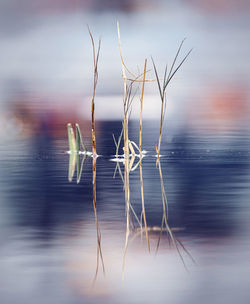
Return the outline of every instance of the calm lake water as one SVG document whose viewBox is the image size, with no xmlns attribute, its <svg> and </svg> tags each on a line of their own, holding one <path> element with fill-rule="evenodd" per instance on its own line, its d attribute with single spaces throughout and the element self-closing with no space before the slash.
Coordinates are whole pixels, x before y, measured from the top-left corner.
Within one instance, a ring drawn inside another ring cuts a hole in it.
<svg viewBox="0 0 250 304">
<path fill-rule="evenodd" d="M 5 140 L 0 149 L 0 189 L 1 193 L 0 208 L 0 288 L 1 304 L 58 303 L 64 304 L 97 303 L 236 303 L 250 303 L 249 276 L 250 263 L 249 184 L 250 146 L 249 123 L 242 123 L 228 126 L 218 132 L 211 123 L 203 121 L 199 123 L 199 128 L 182 126 L 176 129 L 169 127 L 164 130 L 161 163 L 169 207 L 169 224 L 175 234 L 195 260 L 196 264 L 181 250 L 186 270 L 177 251 L 164 233 L 157 254 L 156 249 L 159 231 L 150 232 L 151 253 L 148 253 L 145 234 L 131 232 L 123 270 L 126 222 L 123 186 L 119 173 L 113 178 L 116 163 L 109 160 L 115 152 L 112 133 L 119 137 L 121 122 L 97 122 L 97 152 L 102 156 L 97 159 L 97 208 L 103 257 L 106 271 L 105 277 L 100 266 L 96 281 L 93 285 L 96 269 L 97 247 L 96 228 L 92 200 L 92 158 L 88 157 L 85 162 L 80 183 L 76 184 L 76 176 L 70 184 L 68 178 L 69 158 L 66 125 L 57 126 L 62 135 L 55 138 L 48 132 L 27 136 L 23 139 Z M 149 226 L 160 226 L 162 217 L 161 191 L 159 173 L 156 166 L 155 149 L 158 133 L 158 122 L 144 122 L 143 146 L 148 152 L 142 163 L 146 212 Z M 130 176 L 131 203 L 139 216 L 141 211 L 139 166 Z M 133 121 L 130 125 L 130 137 L 138 143 L 138 123 Z M 90 150 L 91 142 L 89 136 L 85 141 Z"/>
</svg>

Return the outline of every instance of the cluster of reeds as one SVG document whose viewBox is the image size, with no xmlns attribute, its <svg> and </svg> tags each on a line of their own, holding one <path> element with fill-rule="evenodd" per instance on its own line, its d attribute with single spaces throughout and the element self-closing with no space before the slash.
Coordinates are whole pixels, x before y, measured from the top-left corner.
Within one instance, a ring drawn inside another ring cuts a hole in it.
<svg viewBox="0 0 250 304">
<path fill-rule="evenodd" d="M 145 60 L 143 73 L 138 75 L 133 74 L 127 67 L 124 58 L 123 59 L 119 25 L 117 23 L 118 40 L 120 51 L 124 89 L 123 101 L 124 107 L 123 133 L 124 145 L 124 182 L 127 222 L 126 236 L 124 256 L 124 265 L 125 263 L 125 257 L 128 245 L 128 241 L 130 230 L 130 210 L 133 210 L 130 200 L 129 175 L 131 168 L 129 159 L 133 160 L 134 151 L 131 147 L 131 141 L 129 140 L 128 119 L 128 114 L 131 104 L 131 93 L 133 84 L 137 82 L 141 83 L 140 108 L 140 118 L 139 141 L 139 149 L 138 147 L 139 154 L 140 174 L 141 194 L 142 210 L 141 214 L 143 219 L 144 225 L 140 224 L 141 231 L 145 231 L 148 249 L 150 252 L 149 229 L 147 223 L 145 207 L 143 184 L 142 161 L 143 154 L 142 153 L 142 123 L 143 101 L 145 82 L 153 81 L 146 79 L 147 58 Z M 165 230 L 168 234 L 170 239 L 175 246 L 184 264 L 182 256 L 179 249 L 179 245 L 187 252 L 184 246 L 175 237 L 168 223 L 168 206 L 160 160 L 160 153 L 166 107 L 167 102 L 166 97 L 166 89 L 174 76 L 188 57 L 192 50 L 191 49 L 177 65 L 178 58 L 185 39 L 181 43 L 178 49 L 169 71 L 168 73 L 167 64 L 164 72 L 162 85 L 155 63 L 152 57 L 151 57 L 153 65 L 155 76 L 160 95 L 161 103 L 160 126 L 158 142 L 156 149 L 157 156 L 156 165 L 158 166 L 161 186 L 163 212 L 157 249 L 158 250 L 162 233 Z M 128 73 L 130 77 L 126 77 Z"/>
<path fill-rule="evenodd" d="M 163 130 L 164 120 L 167 106 L 166 90 L 169 84 L 175 75 L 187 58 L 192 50 L 189 51 L 177 65 L 178 58 L 185 39 L 181 43 L 168 72 L 167 64 L 162 79 L 160 78 L 153 58 L 151 56 L 155 79 L 146 79 L 147 71 L 147 58 L 144 62 L 143 73 L 137 75 L 130 71 L 127 66 L 123 57 L 119 23 L 117 23 L 118 42 L 119 46 L 123 84 L 123 127 L 117 142 L 113 134 L 114 141 L 116 148 L 116 153 L 115 155 L 117 163 L 115 170 L 114 177 L 118 169 L 124 185 L 126 217 L 126 233 L 123 265 L 125 265 L 125 258 L 128 246 L 130 232 L 135 228 L 133 224 L 133 218 L 134 216 L 139 225 L 141 232 L 145 232 L 148 250 L 150 251 L 150 244 L 149 233 L 152 229 L 148 225 L 146 215 L 143 181 L 142 160 L 144 156 L 142 148 L 143 112 L 143 105 L 145 82 L 156 82 L 158 87 L 161 103 L 160 126 L 158 141 L 156 148 L 157 157 L 156 162 L 159 171 L 163 211 L 162 216 L 162 221 L 159 227 L 160 232 L 157 247 L 158 251 L 162 232 L 166 231 L 177 250 L 184 264 L 179 246 L 187 253 L 187 251 L 180 241 L 176 239 L 168 223 L 168 206 L 160 160 L 160 153 Z M 93 205 L 96 223 L 97 239 L 97 261 L 96 276 L 98 272 L 99 262 L 101 261 L 104 273 L 105 272 L 101 246 L 101 235 L 98 222 L 96 199 L 96 158 L 97 160 L 95 129 L 95 97 L 98 78 L 98 64 L 101 42 L 100 38 L 96 52 L 95 43 L 92 34 L 88 27 L 89 34 L 91 39 L 93 55 L 94 75 L 93 91 L 91 107 L 92 145 L 92 153 L 87 151 L 82 138 L 79 126 L 80 125 L 76 124 L 75 133 L 70 123 L 68 126 L 68 133 L 70 153 L 69 181 L 72 181 L 75 169 L 77 166 L 77 184 L 80 180 L 82 167 L 87 155 L 93 156 Z M 140 117 L 139 140 L 139 146 L 129 138 L 129 119 L 131 111 L 131 106 L 135 96 L 134 89 L 135 84 L 141 86 L 140 101 Z M 130 172 L 136 169 L 139 165 L 140 171 L 141 207 L 141 217 L 137 216 L 130 201 Z M 122 161 L 124 165 L 124 170 L 123 175 L 118 160 L 120 160 L 119 150 L 122 140 L 123 137 L 123 150 Z M 79 153 L 82 146 L 84 155 L 81 165 Z M 134 165 L 136 156 L 140 160 Z"/>
</svg>

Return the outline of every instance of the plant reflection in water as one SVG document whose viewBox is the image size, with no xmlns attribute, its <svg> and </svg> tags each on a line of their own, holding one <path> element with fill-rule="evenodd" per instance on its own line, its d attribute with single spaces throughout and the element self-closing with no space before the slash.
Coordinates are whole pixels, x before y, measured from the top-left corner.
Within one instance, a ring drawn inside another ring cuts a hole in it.
<svg viewBox="0 0 250 304">
<path fill-rule="evenodd" d="M 129 207 L 131 211 L 129 219 L 129 230 L 126 225 L 125 241 L 122 268 L 122 273 L 124 278 L 126 257 L 129 245 L 129 242 L 133 242 L 137 237 L 145 235 L 148 248 L 149 249 L 149 244 L 150 234 L 158 233 L 158 240 L 156 244 L 156 253 L 158 252 L 163 232 L 167 234 L 169 241 L 169 246 L 173 245 L 187 270 L 186 265 L 184 260 L 183 253 L 187 254 L 194 263 L 194 259 L 179 239 L 175 237 L 174 232 L 181 230 L 177 227 L 173 228 L 169 227 L 168 218 L 168 208 L 167 197 L 164 184 L 160 158 L 156 158 L 156 166 L 159 172 L 161 188 L 162 206 L 162 218 L 161 225 L 157 226 L 147 226 L 143 225 L 144 216 L 142 212 L 146 213 L 142 206 L 141 214 L 137 214 L 131 202 Z M 93 189 L 93 206 L 96 223 L 97 241 L 97 259 L 96 270 L 94 279 L 94 283 L 97 277 L 100 263 L 101 263 L 103 272 L 105 275 L 105 268 L 101 245 L 101 232 L 98 221 L 96 194 L 96 169 L 97 157 L 93 157 L 91 153 L 86 150 L 83 151 L 78 150 L 74 151 L 69 151 L 69 181 L 72 182 L 76 170 L 76 182 L 79 184 L 82 173 L 84 167 L 84 163 L 87 157 L 92 157 Z M 143 166 L 142 162 L 143 158 L 148 156 L 145 154 L 141 153 L 141 155 L 135 153 L 135 149 L 130 150 L 129 156 L 127 158 L 117 153 L 115 158 L 111 158 L 110 160 L 116 162 L 115 172 L 113 176 L 115 179 L 117 170 L 120 174 L 121 180 L 124 181 L 124 175 L 127 174 L 128 176 L 139 167 L 140 171 L 140 182 L 142 187 L 141 192 L 143 194 L 143 177 L 142 170 Z M 78 144 L 73 144 L 72 147 L 84 147 L 80 143 L 81 134 L 73 140 L 80 142 Z M 68 131 L 70 127 L 72 131 L 67 133 L 75 135 L 72 126 L 68 124 Z M 116 146 L 117 151 L 119 151 L 119 144 L 121 141 L 121 137 L 120 137 Z M 123 182 L 124 193 L 126 191 L 130 191 L 130 189 L 126 189 Z M 69 143 L 72 138 L 73 137 L 69 136 Z M 125 172 L 127 166 L 129 172 Z M 79 135 L 81 133 L 78 125 Z M 125 162 L 129 162 L 126 167 Z M 131 142 L 128 146 L 132 147 Z M 120 167 L 122 163 L 123 168 Z"/>
<path fill-rule="evenodd" d="M 126 256 L 131 234 L 133 234 L 132 240 L 138 235 L 138 230 L 141 234 L 145 233 L 148 251 L 150 252 L 150 244 L 149 231 L 158 231 L 159 235 L 156 248 L 156 252 L 158 251 L 162 234 L 165 230 L 169 240 L 169 245 L 173 244 L 181 259 L 185 268 L 186 267 L 181 250 L 183 250 L 193 261 L 192 257 L 182 243 L 175 236 L 169 225 L 168 218 L 168 205 L 160 160 L 160 152 L 163 126 L 166 109 L 166 89 L 174 76 L 192 51 L 190 50 L 184 57 L 179 64 L 176 63 L 184 41 L 181 42 L 168 74 L 166 65 L 162 86 L 161 84 L 155 64 L 152 57 L 152 61 L 156 79 L 154 80 L 146 79 L 147 69 L 147 59 L 145 59 L 143 73 L 134 74 L 126 65 L 122 54 L 122 50 L 119 23 L 117 23 L 118 42 L 120 53 L 123 83 L 123 117 L 122 130 L 117 141 L 113 133 L 113 139 L 116 147 L 115 158 L 110 160 L 117 162 L 113 177 L 115 178 L 117 169 L 122 179 L 125 199 L 126 221 L 126 228 L 124 252 L 123 256 L 122 271 L 124 278 Z M 153 227 L 149 227 L 147 223 L 144 195 L 142 160 L 146 153 L 142 149 L 142 124 L 143 102 L 145 82 L 156 81 L 159 89 L 161 101 L 161 106 L 160 129 L 158 143 L 156 147 L 156 167 L 159 171 L 161 189 L 162 209 L 162 220 L 160 226 Z M 91 111 L 92 141 L 92 153 L 88 152 L 84 144 L 79 125 L 75 125 L 75 133 L 70 123 L 68 126 L 68 136 L 70 152 L 68 179 L 70 183 L 73 179 L 75 168 L 77 168 L 77 183 L 80 182 L 83 166 L 87 156 L 92 156 L 93 160 L 92 164 L 93 190 L 93 205 L 96 224 L 97 242 L 97 261 L 94 281 L 95 283 L 98 273 L 100 261 L 105 275 L 105 270 L 101 244 L 101 232 L 99 226 L 97 213 L 96 190 L 96 163 L 98 155 L 96 151 L 95 122 L 95 94 L 98 78 L 98 63 L 101 41 L 99 40 L 98 48 L 96 53 L 94 40 L 90 29 L 88 28 L 91 40 L 93 53 L 94 73 L 94 80 Z M 139 141 L 139 146 L 129 138 L 129 120 L 132 109 L 132 102 L 137 93 L 137 89 L 133 90 L 136 83 L 141 86 L 140 105 L 140 118 Z M 130 182 L 130 173 L 140 167 L 141 212 L 140 216 L 137 215 L 131 203 Z M 123 136 L 123 155 L 119 155 L 120 144 Z M 123 173 L 119 163 L 123 163 L 124 168 Z M 84 154 L 81 162 L 80 160 L 80 154 Z"/>
</svg>

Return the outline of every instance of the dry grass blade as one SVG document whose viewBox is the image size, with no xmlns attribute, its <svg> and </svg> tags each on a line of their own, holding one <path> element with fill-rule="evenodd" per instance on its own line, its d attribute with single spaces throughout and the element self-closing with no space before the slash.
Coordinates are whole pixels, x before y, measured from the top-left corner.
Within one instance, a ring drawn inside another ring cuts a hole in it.
<svg viewBox="0 0 250 304">
<path fill-rule="evenodd" d="M 165 90 L 168 84 L 169 84 L 171 80 L 182 65 L 186 60 L 192 51 L 194 49 L 191 49 L 186 55 L 183 59 L 179 64 L 177 67 L 166 82 L 165 86 L 164 84 L 164 88 Z"/>
<path fill-rule="evenodd" d="M 174 59 L 172 63 L 168 77 L 166 83 L 168 82 L 169 78 L 171 75 L 177 59 L 178 57 L 184 42 L 186 39 L 185 37 L 180 44 L 177 51 Z M 164 84 L 165 86 L 165 81 Z"/>
<path fill-rule="evenodd" d="M 96 273 L 94 279 L 94 283 L 97 277 L 99 266 L 99 260 L 101 260 L 102 268 L 103 268 L 103 272 L 105 275 L 105 270 L 104 263 L 101 246 L 101 235 L 99 226 L 98 221 L 97 211 L 96 200 L 96 161 L 97 157 L 96 148 L 95 125 L 95 96 L 96 88 L 98 80 L 98 64 L 99 56 L 100 52 L 101 40 L 99 39 L 98 49 L 96 54 L 94 39 L 91 32 L 89 28 L 88 26 L 88 28 L 89 34 L 91 39 L 93 55 L 94 71 L 94 80 L 91 112 L 92 116 L 92 146 L 93 162 L 92 166 L 93 176 L 93 205 L 96 224 L 97 240 L 97 262 Z"/>
<path fill-rule="evenodd" d="M 159 91 L 161 99 L 162 100 L 164 100 L 164 96 L 162 96 L 162 90 L 159 77 L 158 74 L 157 69 L 152 56 L 151 57 L 151 58 L 153 65 L 156 78 Z M 165 72 L 164 74 L 166 74 Z M 166 72 L 166 69 L 165 70 Z M 165 80 L 165 77 L 164 78 Z"/>
<path fill-rule="evenodd" d="M 96 146 L 95 127 L 95 98 L 96 90 L 98 79 L 98 63 L 100 51 L 101 44 L 101 40 L 99 39 L 97 54 L 95 48 L 95 43 L 93 37 L 93 36 L 89 28 L 88 26 L 88 28 L 89 34 L 91 39 L 93 55 L 94 71 L 94 80 L 93 91 L 91 107 L 91 112 L 92 122 L 91 120 L 92 128 L 92 149 L 93 157 L 97 156 L 96 150 Z"/>
<path fill-rule="evenodd" d="M 120 52 L 120 56 L 123 68 L 122 69 L 123 71 L 122 72 L 124 80 L 126 78 L 127 80 L 126 74 L 125 70 L 126 71 L 133 77 L 136 78 L 137 76 L 129 70 L 125 64 L 124 59 L 123 61 L 122 50 L 121 42 L 120 31 L 119 22 L 117 22 L 117 29 L 118 37 L 118 41 Z"/>
</svg>

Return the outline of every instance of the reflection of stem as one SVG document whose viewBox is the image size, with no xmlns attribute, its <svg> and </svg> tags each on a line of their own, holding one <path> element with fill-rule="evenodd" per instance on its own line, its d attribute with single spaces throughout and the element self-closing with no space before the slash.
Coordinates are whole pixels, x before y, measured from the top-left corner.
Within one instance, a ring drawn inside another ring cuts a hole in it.
<svg viewBox="0 0 250 304">
<path fill-rule="evenodd" d="M 178 240 L 175 237 L 173 232 L 168 224 L 168 207 L 166 193 L 165 191 L 163 179 L 161 167 L 160 158 L 158 158 L 157 161 L 157 166 L 158 164 L 160 178 L 161 184 L 162 199 L 163 209 L 163 213 L 162 220 L 161 229 L 158 241 L 156 252 L 157 252 L 159 248 L 160 240 L 162 233 L 164 229 L 164 225 L 165 223 L 166 230 L 171 240 L 174 245 L 183 264 L 186 270 L 187 270 L 187 268 L 183 257 L 181 253 L 178 245 L 182 246 L 181 247 L 191 258 L 193 260 L 192 256 L 189 253 L 182 243 Z"/>
<path fill-rule="evenodd" d="M 129 102 L 130 94 L 127 89 L 127 84 L 126 67 L 123 59 L 120 35 L 119 23 L 117 23 L 118 42 L 120 51 L 120 55 L 122 68 L 122 72 L 124 91 L 123 101 L 124 111 L 123 129 L 124 149 L 124 154 L 125 158 L 124 165 L 124 185 L 125 191 L 126 213 L 127 221 L 126 228 L 129 235 L 130 223 L 130 201 L 129 180 L 129 150 L 128 129 L 128 118 Z"/>
<path fill-rule="evenodd" d="M 123 126 L 120 134 L 120 135 L 118 139 L 118 141 L 117 143 L 114 135 L 115 134 L 112 134 L 113 138 L 116 148 L 116 152 L 115 157 L 118 158 L 119 156 L 119 149 L 121 141 L 121 140 L 123 133 Z M 121 170 L 119 162 L 117 162 L 115 170 L 113 176 L 113 178 L 115 178 L 117 170 L 118 168 L 119 173 L 123 183 L 124 185 L 124 180 Z"/>
<path fill-rule="evenodd" d="M 162 201 L 163 209 L 162 221 L 161 225 L 161 229 L 157 245 L 157 249 L 156 250 L 157 252 L 160 244 L 160 240 L 161 238 L 164 225 L 164 223 L 168 223 L 164 220 L 166 219 L 167 221 L 167 215 L 166 210 L 169 208 L 166 208 L 167 202 L 165 199 L 166 199 L 165 189 L 163 179 L 160 160 L 161 159 L 157 158 L 157 163 L 159 170 L 160 179 L 161 185 Z"/>
<path fill-rule="evenodd" d="M 122 277 L 124 281 L 125 272 L 125 269 L 126 255 L 128 247 L 129 236 L 130 232 L 129 229 L 126 229 L 125 245 L 124 250 L 123 258 L 122 273 Z"/>
<path fill-rule="evenodd" d="M 140 174 L 141 190 L 141 195 L 142 207 L 142 211 L 145 228 L 147 242 L 149 252 L 150 250 L 150 245 L 148 231 L 146 218 L 146 214 L 144 200 L 143 182 L 142 163 L 142 160 L 140 160 Z"/>
<path fill-rule="evenodd" d="M 99 264 L 101 259 L 102 268 L 105 276 L 105 268 L 104 263 L 101 246 L 101 234 L 99 226 L 97 213 L 96 200 L 96 159 L 98 158 L 94 157 L 93 158 L 93 204 L 95 219 L 96 223 L 97 241 L 97 258 L 96 271 L 93 283 L 95 283 L 98 274 L 99 268 Z"/>
<path fill-rule="evenodd" d="M 115 178 L 117 170 L 118 169 L 120 177 L 121 177 L 123 183 L 124 185 L 124 180 L 120 165 L 119 161 L 118 163 L 117 161 L 115 169 L 113 176 L 113 178 Z"/>
<path fill-rule="evenodd" d="M 80 163 L 80 156 L 78 153 L 77 158 L 77 183 L 80 183 L 82 172 L 84 163 L 87 157 L 87 156 L 85 153 L 84 155 L 81 162 L 81 166 Z"/>
<path fill-rule="evenodd" d="M 144 192 L 143 181 L 142 162 L 142 118 L 143 104 L 144 88 L 145 84 L 146 68 L 147 64 L 147 60 L 145 60 L 144 69 L 143 80 L 142 85 L 142 89 L 140 101 L 141 106 L 140 109 L 140 123 L 139 142 L 140 160 L 140 176 L 141 192 L 142 210 L 143 217 L 146 235 L 148 249 L 150 253 L 150 245 L 148 232 L 147 225 L 146 215 L 144 199 Z"/>
<path fill-rule="evenodd" d="M 124 169 L 124 187 L 125 193 L 126 211 L 127 223 L 126 228 L 129 234 L 130 226 L 130 195 L 129 178 L 129 160 L 128 156 L 125 156 Z"/>
</svg>

